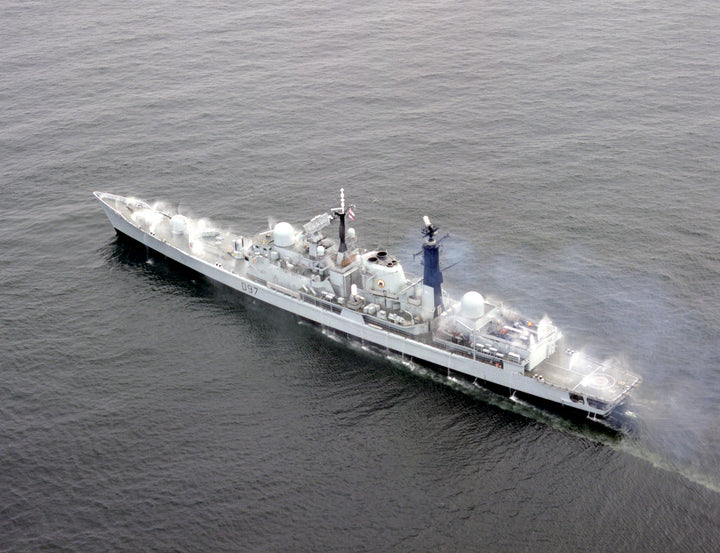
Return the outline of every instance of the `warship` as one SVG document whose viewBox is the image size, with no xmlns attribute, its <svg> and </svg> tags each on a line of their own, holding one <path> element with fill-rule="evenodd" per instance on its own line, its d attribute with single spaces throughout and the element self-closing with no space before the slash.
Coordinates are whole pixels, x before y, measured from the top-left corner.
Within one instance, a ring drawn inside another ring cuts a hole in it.
<svg viewBox="0 0 720 553">
<path fill-rule="evenodd" d="M 533 399 L 596 419 L 604 419 L 626 401 L 632 390 L 642 381 L 638 375 L 613 362 L 603 362 L 567 347 L 562 333 L 547 316 L 534 321 L 500 304 L 493 304 L 477 291 L 468 291 L 458 300 L 451 298 L 443 288 L 438 227 L 423 216 L 422 277 L 407 273 L 398 259 L 383 249 L 360 248 L 354 228 L 346 228 L 347 220 L 354 220 L 354 205 L 347 205 L 341 188 L 339 207 L 326 210 L 299 227 L 283 221 L 251 237 L 218 230 L 203 219 L 195 219 L 180 213 L 169 214 L 159 203 L 152 206 L 144 200 L 94 191 L 115 231 L 229 288 L 385 352 L 391 352 L 427 365 L 448 376 L 458 377 L 481 386 L 504 390 L 512 397 Z M 338 222 L 337 238 L 328 228 Z"/>
</svg>

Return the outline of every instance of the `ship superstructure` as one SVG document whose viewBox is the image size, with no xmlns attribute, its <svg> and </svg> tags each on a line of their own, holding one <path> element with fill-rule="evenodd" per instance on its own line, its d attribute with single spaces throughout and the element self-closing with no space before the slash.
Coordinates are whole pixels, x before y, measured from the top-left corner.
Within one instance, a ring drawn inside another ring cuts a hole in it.
<svg viewBox="0 0 720 553">
<path fill-rule="evenodd" d="M 640 380 L 639 376 L 613 364 L 600 362 L 565 347 L 562 334 L 547 317 L 535 321 L 489 302 L 478 292 L 469 291 L 457 302 L 444 293 L 437 228 L 427 217 L 423 217 L 423 276 L 414 276 L 405 272 L 400 262 L 385 250 L 360 248 L 354 228 L 346 228 L 346 218 L 354 218 L 353 206 L 346 206 L 343 190 L 339 207 L 321 213 L 298 228 L 284 221 L 252 237 L 218 231 L 202 219 L 197 220 L 178 213 L 172 214 L 141 200 L 100 192 L 94 192 L 116 230 L 165 256 L 242 293 L 379 348 L 430 364 L 440 371 L 473 381 L 501 386 L 513 394 L 520 394 L 583 411 L 592 417 L 604 417 L 624 401 Z M 337 238 L 332 238 L 330 230 L 335 221 L 339 222 Z"/>
</svg>

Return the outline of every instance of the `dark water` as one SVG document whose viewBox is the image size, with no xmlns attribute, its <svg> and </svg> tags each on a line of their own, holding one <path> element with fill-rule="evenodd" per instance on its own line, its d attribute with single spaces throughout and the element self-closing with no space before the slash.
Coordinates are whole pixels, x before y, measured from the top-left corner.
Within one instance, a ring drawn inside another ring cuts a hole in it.
<svg viewBox="0 0 720 553">
<path fill-rule="evenodd" d="M 0 153 L 0 551 L 716 551 L 720 542 L 720 267 L 718 213 L 720 206 L 720 5 L 715 1 L 491 2 L 247 2 L 191 6 L 180 2 L 0 2 Z M 645 378 L 628 410 L 635 429 L 622 436 L 596 431 L 480 391 L 472 392 L 413 367 L 345 344 L 281 313 L 269 312 L 119 243 L 91 193 L 96 189 L 163 201 L 245 234 L 263 228 L 269 217 L 301 223 L 333 204 L 340 186 L 357 206 L 356 228 L 367 245 L 385 244 L 412 268 L 423 213 L 453 235 L 445 242 L 446 280 L 451 292 L 474 288 L 538 317 L 547 311 L 574 343 L 601 357 L 619 356 Z"/>
</svg>

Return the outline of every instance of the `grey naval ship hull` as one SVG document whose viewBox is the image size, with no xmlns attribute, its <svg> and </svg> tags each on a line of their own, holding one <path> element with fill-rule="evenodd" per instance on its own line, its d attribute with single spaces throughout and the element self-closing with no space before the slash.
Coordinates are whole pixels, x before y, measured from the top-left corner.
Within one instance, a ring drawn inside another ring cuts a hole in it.
<svg viewBox="0 0 720 553">
<path fill-rule="evenodd" d="M 437 310 L 426 323 L 419 315 L 411 323 L 396 324 L 391 315 L 367 309 L 367 300 L 364 310 L 353 305 L 353 298 L 362 299 L 359 294 L 346 298 L 302 286 L 297 288 L 274 276 L 275 264 L 283 264 L 271 253 L 259 252 L 263 239 L 251 239 L 210 229 L 197 229 L 194 234 L 186 230 L 191 220 L 183 218 L 183 230 L 173 226 L 177 218 L 140 200 L 100 192 L 94 193 L 117 232 L 178 263 L 240 293 L 376 347 L 429 365 L 445 374 L 454 375 L 515 394 L 585 414 L 592 418 L 604 418 L 626 400 L 632 389 L 641 382 L 639 376 L 629 371 L 590 359 L 574 364 L 575 351 L 558 347 L 555 334 L 548 339 L 540 361 L 533 361 L 534 351 L 522 357 L 513 351 L 519 351 L 508 345 L 500 354 L 494 346 L 502 346 L 500 339 L 488 334 L 483 344 L 479 329 L 471 337 L 439 327 Z M 268 265 L 268 271 L 253 270 L 253 264 Z M 368 264 L 375 258 L 372 252 L 360 260 Z M 495 311 L 489 310 L 483 317 L 490 319 Z"/>
</svg>

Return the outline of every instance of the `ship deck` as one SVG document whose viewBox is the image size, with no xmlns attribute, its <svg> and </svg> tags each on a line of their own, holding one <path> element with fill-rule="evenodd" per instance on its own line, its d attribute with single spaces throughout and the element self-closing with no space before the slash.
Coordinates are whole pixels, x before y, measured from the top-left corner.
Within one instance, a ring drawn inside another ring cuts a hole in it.
<svg viewBox="0 0 720 553">
<path fill-rule="evenodd" d="M 599 362 L 593 359 L 586 357 L 579 352 L 574 352 L 570 350 L 557 351 L 528 373 L 548 384 L 569 389 L 571 394 L 609 403 L 618 402 L 634 386 L 638 383 L 639 378 L 634 374 L 615 366 Z M 580 401 L 577 396 L 574 400 Z"/>
<path fill-rule="evenodd" d="M 141 207 L 134 209 L 128 206 L 123 197 L 115 199 L 111 196 L 102 199 L 121 214 L 124 218 L 144 231 L 182 251 L 189 253 L 195 257 L 229 271 L 233 271 L 235 259 L 230 255 L 233 250 L 233 241 L 240 237 L 216 229 L 209 225 L 198 229 L 196 221 L 188 219 L 191 228 L 182 233 L 173 233 L 170 222 L 172 216 L 158 209 L 153 211 L 156 216 L 150 221 L 143 220 Z"/>
</svg>

